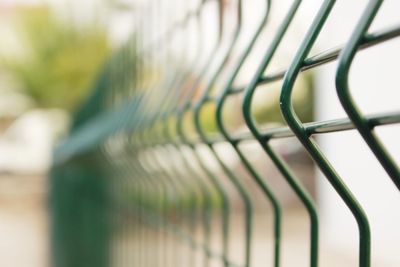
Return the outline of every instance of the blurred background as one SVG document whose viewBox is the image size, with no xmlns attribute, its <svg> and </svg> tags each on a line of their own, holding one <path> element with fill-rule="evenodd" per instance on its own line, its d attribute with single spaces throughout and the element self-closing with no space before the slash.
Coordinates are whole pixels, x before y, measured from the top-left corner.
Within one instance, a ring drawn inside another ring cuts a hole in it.
<svg viewBox="0 0 400 267">
<path fill-rule="evenodd" d="M 49 235 L 47 203 L 47 173 L 51 164 L 54 145 L 68 132 L 71 116 L 89 92 L 100 68 L 109 55 L 128 35 L 133 26 L 125 21 L 130 18 L 130 7 L 115 1 L 82 1 L 0 0 L 0 166 L 0 266 L 48 266 L 49 250 Z"/>
<path fill-rule="evenodd" d="M 120 48 L 135 36 L 136 12 L 147 1 L 129 0 L 0 0 L 0 266 L 27 267 L 49 267 L 50 243 L 47 196 L 48 192 L 47 175 L 51 165 L 53 149 L 68 133 L 73 115 L 93 88 L 104 63 Z M 317 140 L 329 159 L 364 206 L 371 219 L 373 238 L 373 266 L 393 267 L 400 266 L 398 251 L 400 244 L 400 195 L 356 131 L 320 135 Z M 321 266 L 356 266 L 358 233 L 353 219 L 330 185 L 315 167 L 296 138 L 286 138 L 278 141 L 273 141 L 273 145 L 293 169 L 306 188 L 317 201 L 322 223 L 321 230 Z M 362 52 L 356 59 L 351 76 L 354 94 L 363 112 L 370 114 L 381 112 L 400 111 L 399 92 L 400 42 L 396 39 Z M 304 209 L 293 192 L 258 145 L 253 141 L 243 144 L 243 150 L 263 176 L 271 177 L 270 181 L 284 207 L 284 229 L 283 266 L 307 266 L 308 240 L 308 220 Z M 304 122 L 334 119 L 347 117 L 336 96 L 334 84 L 336 63 L 331 63 L 301 75 L 295 89 L 295 107 Z M 341 45 L 347 41 L 366 3 L 361 1 L 339 1 L 313 49 L 313 55 Z M 320 1 L 308 0 L 302 5 L 284 41 L 268 72 L 281 71 L 289 65 L 313 17 L 318 10 Z M 280 82 L 269 84 L 269 90 L 258 89 L 253 105 L 253 114 L 259 124 L 266 128 L 285 126 L 279 107 Z M 292 1 L 284 0 L 273 6 L 270 30 L 264 31 L 234 85 L 240 87 L 248 82 L 261 60 L 264 50 Z M 239 42 L 239 47 L 245 45 L 262 15 L 265 0 L 249 0 L 244 6 L 244 33 Z M 255 230 L 262 234 L 269 225 L 267 205 L 256 185 L 247 177 L 245 182 L 254 197 L 258 218 L 255 222 Z M 371 32 L 398 24 L 399 1 L 387 0 L 372 27 Z M 378 133 L 395 159 L 400 162 L 400 126 L 393 125 L 380 128 Z M 239 96 L 228 103 L 225 117 L 233 131 L 245 131 L 245 124 L 237 109 L 243 98 Z M 271 246 L 271 234 L 257 235 L 256 266 L 264 266 L 268 256 L 259 248 Z M 228 146 L 220 145 L 220 151 L 231 169 L 246 176 L 245 170 Z M 204 44 L 210 50 L 215 39 L 216 13 L 210 9 L 204 24 L 210 36 Z M 210 133 L 217 131 L 213 116 L 215 106 L 205 108 L 202 122 Z M 241 216 L 243 211 L 238 196 L 231 192 L 235 215 Z M 169 3 L 171 11 L 178 18 L 184 2 L 175 0 Z M 232 1 L 226 1 L 227 24 L 231 23 L 228 15 L 234 13 Z M 238 236 L 234 247 L 240 256 L 242 237 Z M 158 69 L 153 68 L 143 75 L 155 74 Z M 217 169 L 210 161 L 210 168 L 217 173 Z M 173 53 L 180 55 L 179 46 Z"/>
</svg>

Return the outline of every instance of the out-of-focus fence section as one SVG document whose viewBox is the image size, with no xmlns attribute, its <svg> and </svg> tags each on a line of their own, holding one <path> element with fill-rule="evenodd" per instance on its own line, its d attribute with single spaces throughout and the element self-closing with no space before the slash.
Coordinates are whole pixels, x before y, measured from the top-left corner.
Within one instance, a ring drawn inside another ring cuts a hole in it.
<svg viewBox="0 0 400 267">
<path fill-rule="evenodd" d="M 109 59 L 99 76 L 92 95 L 77 113 L 70 135 L 56 151 L 51 181 L 51 195 L 53 255 L 54 266 L 269 266 L 282 266 L 281 253 L 297 253 L 282 250 L 282 204 L 279 188 L 270 185 L 270 177 L 264 174 L 245 146 L 249 142 L 261 149 L 305 208 L 309 224 L 308 238 L 304 241 L 309 252 L 303 256 L 309 266 L 319 266 L 319 218 L 313 194 L 299 177 L 299 171 L 288 164 L 287 159 L 272 142 L 294 137 L 324 175 L 356 220 L 359 232 L 358 266 L 371 266 L 371 233 L 367 215 L 346 183 L 345 177 L 340 177 L 317 144 L 314 136 L 343 131 L 358 131 L 392 181 L 394 187 L 400 188 L 400 168 L 375 133 L 374 128 L 400 122 L 400 111 L 375 114 L 363 114 L 351 94 L 349 82 L 351 65 L 357 53 L 400 36 L 400 27 L 396 26 L 372 32 L 368 30 L 384 2 L 376 0 L 365 1 L 364 9 L 353 29 L 350 39 L 343 45 L 314 55 L 310 52 L 335 7 L 334 0 L 317 1 L 318 8 L 300 41 L 294 46 L 287 37 L 305 1 L 295 0 L 279 9 L 282 14 L 278 19 L 270 20 L 281 1 L 257 1 L 256 9 L 245 9 L 252 1 L 235 0 L 167 1 L 153 0 L 137 4 L 135 21 L 136 35 Z M 313 121 L 312 114 L 311 70 L 332 62 L 337 63 L 336 80 L 337 95 L 348 117 L 326 121 Z M 255 217 L 264 206 L 269 215 L 266 225 L 274 238 L 271 244 L 256 243 Z M 295 52 L 290 60 L 280 58 L 281 62 L 290 62 L 281 68 L 269 69 L 277 53 L 288 47 Z M 264 109 L 274 95 L 282 116 L 270 109 Z M 254 260 L 257 250 L 269 257 L 261 263 Z M 258 94 L 260 90 L 274 90 L 275 94 L 268 95 Z M 269 115 L 280 123 L 272 124 Z M 270 32 L 267 39 L 262 37 L 265 32 Z"/>
</svg>

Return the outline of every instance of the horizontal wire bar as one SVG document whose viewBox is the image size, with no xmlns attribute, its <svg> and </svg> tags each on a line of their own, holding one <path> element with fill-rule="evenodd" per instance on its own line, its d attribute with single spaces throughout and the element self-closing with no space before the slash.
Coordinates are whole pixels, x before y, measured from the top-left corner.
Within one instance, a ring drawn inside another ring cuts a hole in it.
<svg viewBox="0 0 400 267">
<path fill-rule="evenodd" d="M 330 133 L 342 131 L 354 130 L 355 127 L 349 118 L 342 118 L 341 119 L 304 123 L 304 127 L 306 131 L 310 136 L 312 135 Z M 400 123 L 400 111 L 396 112 L 380 113 L 366 116 L 366 119 L 372 128 L 380 126 L 395 124 Z M 275 139 L 293 137 L 294 135 L 289 127 L 281 127 L 277 128 L 272 128 L 261 130 L 262 140 L 267 141 L 271 139 Z M 233 142 L 238 143 L 246 141 L 254 140 L 254 136 L 249 132 L 245 132 L 243 133 L 237 134 L 232 137 Z M 207 144 L 214 144 L 224 142 L 227 140 L 221 135 L 214 134 L 210 136 L 210 142 Z M 193 142 L 188 144 L 199 144 L 204 142 L 197 140 L 193 140 Z M 162 146 L 165 143 L 155 143 Z"/>
<path fill-rule="evenodd" d="M 362 50 L 381 43 L 394 38 L 400 36 L 400 25 L 396 25 L 396 26 L 368 34 L 360 45 L 358 50 Z M 304 65 L 300 71 L 305 71 L 316 67 L 333 61 L 337 59 L 344 46 L 342 45 L 338 47 L 326 50 L 316 55 L 310 57 L 305 60 Z M 258 85 L 260 85 L 281 80 L 284 76 L 287 70 L 282 70 L 269 75 L 265 76 L 259 79 Z M 246 86 L 240 86 L 242 87 L 233 88 L 228 94 L 237 94 L 243 92 L 246 88 Z"/>
</svg>

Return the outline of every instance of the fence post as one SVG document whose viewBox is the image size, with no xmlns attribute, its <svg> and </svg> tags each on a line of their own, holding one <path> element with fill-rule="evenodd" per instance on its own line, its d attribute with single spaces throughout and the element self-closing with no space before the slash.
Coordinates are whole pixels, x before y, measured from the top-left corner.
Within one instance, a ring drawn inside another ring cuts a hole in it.
<svg viewBox="0 0 400 267">
<path fill-rule="evenodd" d="M 110 266 L 109 248 L 110 238 L 110 225 L 107 206 L 108 204 L 108 182 L 104 173 L 104 160 L 93 153 L 90 155 L 86 155 L 72 159 L 52 169 L 50 180 L 50 197 L 49 195 L 52 241 L 52 266 L 57 267 L 86 267 L 91 266 L 102 267 L 106 267 Z"/>
</svg>

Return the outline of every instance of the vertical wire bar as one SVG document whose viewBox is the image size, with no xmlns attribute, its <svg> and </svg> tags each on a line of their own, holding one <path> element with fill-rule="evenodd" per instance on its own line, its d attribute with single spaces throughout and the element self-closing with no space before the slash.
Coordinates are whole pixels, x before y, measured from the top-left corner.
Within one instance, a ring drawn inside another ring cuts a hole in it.
<svg viewBox="0 0 400 267">
<path fill-rule="evenodd" d="M 176 113 L 176 127 L 179 138 L 185 144 L 189 146 L 192 154 L 195 158 L 196 162 L 214 187 L 218 195 L 221 202 L 222 244 L 222 258 L 225 266 L 227 266 L 228 240 L 229 212 L 230 208 L 227 194 L 221 183 L 219 182 L 217 178 L 207 167 L 198 153 L 194 144 L 189 141 L 189 135 L 184 128 L 184 115 L 191 107 L 191 100 L 200 84 L 208 69 L 212 63 L 217 52 L 220 48 L 222 44 L 222 37 L 223 31 L 221 22 L 220 24 L 217 40 L 212 50 L 210 55 L 208 55 L 204 65 L 201 68 L 200 74 L 184 98 L 183 103 L 178 109 Z M 211 233 L 209 225 L 205 233 L 204 252 L 207 259 L 204 266 L 208 266 L 211 255 L 210 253 L 211 247 L 210 239 Z M 218 15 L 220 22 L 222 21 L 222 2 L 218 0 L 219 6 L 219 15 Z M 202 1 L 203 5 L 206 1 Z"/>
<path fill-rule="evenodd" d="M 316 266 L 318 261 L 318 217 L 314 202 L 307 192 L 300 183 L 284 161 L 271 147 L 268 143 L 269 140 L 263 140 L 261 133 L 258 129 L 251 112 L 251 103 L 259 80 L 260 80 L 274 55 L 290 24 L 301 2 L 302 1 L 294 1 L 292 4 L 273 39 L 270 46 L 267 50 L 263 60 L 251 81 L 245 90 L 243 103 L 242 104 L 242 110 L 247 126 L 263 149 L 267 154 L 293 190 L 306 208 L 310 219 L 310 266 Z M 275 238 L 277 241 L 275 245 L 275 265 L 279 267 L 279 249 L 280 227 L 281 222 L 280 218 L 280 214 L 276 215 L 275 228 Z"/>
<path fill-rule="evenodd" d="M 143 126 L 143 125 L 142 125 Z M 143 127 L 142 127 L 143 128 Z"/>
<path fill-rule="evenodd" d="M 371 0 L 363 13 L 361 18 L 358 23 L 349 40 L 339 55 L 337 72 L 336 73 L 336 85 L 338 97 L 343 107 L 357 129 L 380 163 L 386 171 L 398 189 L 400 189 L 400 171 L 399 167 L 387 151 L 373 130 L 373 127 L 368 122 L 357 106 L 350 92 L 349 83 L 349 71 L 358 49 L 361 43 L 366 36 L 369 26 L 373 21 L 383 1 L 381 0 Z"/>
<path fill-rule="evenodd" d="M 147 86 L 147 85 L 143 83 L 142 86 L 144 88 L 148 87 Z M 143 105 L 143 98 L 140 104 L 139 102 L 139 104 Z M 141 254 L 141 259 L 143 257 L 143 253 L 139 253 Z M 143 248 L 144 247 L 140 246 L 140 249 L 143 250 Z M 138 263 L 141 265 L 144 263 L 140 262 Z M 146 25 L 144 22 L 143 25 Z M 140 209 L 142 210 L 142 206 Z M 146 32 L 146 30 L 143 31 Z"/>
<path fill-rule="evenodd" d="M 183 177 L 178 167 L 174 166 L 174 162 L 172 160 L 170 163 L 174 173 L 174 178 L 179 179 L 179 183 L 187 187 L 186 191 L 189 193 L 191 200 L 191 206 L 193 210 L 192 212 L 187 211 L 188 207 L 183 207 L 183 213 L 187 214 L 188 220 L 190 227 L 194 228 L 196 224 L 196 220 L 195 219 L 199 204 L 198 196 L 196 190 L 194 191 L 193 187 L 190 181 L 185 181 L 187 177 Z M 176 91 L 182 87 L 182 80 L 180 76 L 186 76 L 179 73 L 179 68 L 177 74 L 178 77 L 176 82 L 171 85 L 168 90 L 168 100 L 164 99 L 164 103 L 165 109 L 159 110 L 163 112 L 158 112 L 154 119 L 153 124 L 150 128 L 154 127 L 154 125 L 157 125 L 157 121 L 161 119 L 166 125 L 167 123 L 165 116 L 168 112 L 168 106 L 171 106 L 170 101 L 173 105 L 173 102 L 177 100 L 177 95 Z M 183 21 L 182 27 L 184 31 L 187 26 L 187 21 Z M 149 135 L 149 139 L 157 139 L 157 136 L 153 135 Z M 188 246 L 188 249 L 193 251 L 193 246 Z M 164 157 L 163 158 L 168 161 L 170 160 L 170 157 Z M 188 233 L 193 232 L 193 229 L 189 229 Z M 182 36 L 185 34 L 182 32 Z M 192 194 L 189 192 L 194 192 Z"/>
<path fill-rule="evenodd" d="M 223 57 L 222 61 L 217 68 L 216 72 L 212 74 L 212 77 L 203 91 L 199 101 L 194 105 L 194 114 L 193 119 L 195 124 L 196 130 L 202 141 L 206 143 L 213 156 L 239 194 L 240 195 L 245 208 L 245 247 L 246 249 L 244 258 L 245 266 L 249 266 L 250 262 L 250 239 L 252 232 L 252 218 L 253 214 L 250 196 L 248 192 L 238 178 L 222 160 L 208 139 L 207 135 L 200 122 L 200 116 L 201 110 L 206 102 L 209 93 L 212 89 L 215 83 L 220 76 L 227 63 L 227 62 L 233 51 L 241 31 L 242 25 L 242 1 L 238 0 L 237 5 L 237 25 L 233 37 L 227 50 Z M 225 258 L 225 264 L 227 267 L 228 263 Z M 227 250 L 228 244 L 224 244 Z"/>
<path fill-rule="evenodd" d="M 244 50 L 229 78 L 227 83 L 218 97 L 216 112 L 216 119 L 219 130 L 226 139 L 232 146 L 250 175 L 262 189 L 263 191 L 271 202 L 274 209 L 274 215 L 277 220 L 280 221 L 280 208 L 277 199 L 268 186 L 261 178 L 260 176 L 252 166 L 244 155 L 238 148 L 238 143 L 233 140 L 223 122 L 223 108 L 228 93 L 231 89 L 235 79 L 259 36 L 267 21 L 268 16 L 271 9 L 271 1 L 267 0 L 266 3 L 266 10 L 253 36 L 247 46 Z M 245 253 L 245 266 L 251 266 L 251 228 L 247 226 Z M 279 249 L 275 253 L 274 265 L 279 266 Z M 278 237 L 275 241 L 276 243 L 280 242 Z M 275 226 L 280 228 L 280 222 Z M 253 216 L 248 214 L 245 216 Z M 278 228 L 278 233 L 280 232 Z"/>
<path fill-rule="evenodd" d="M 168 150 L 171 154 L 179 157 L 179 161 L 183 163 L 183 167 L 186 172 L 189 176 L 185 178 L 192 178 L 193 182 L 196 183 L 200 191 L 201 201 L 201 205 L 202 209 L 201 213 L 203 230 L 207 231 L 209 223 L 210 218 L 208 218 L 208 211 L 210 204 L 210 193 L 208 189 L 202 180 L 196 172 L 196 171 L 191 168 L 188 162 L 179 147 L 174 140 L 173 133 L 170 133 L 169 120 L 168 120 L 174 112 L 176 112 L 180 97 L 175 96 L 173 100 L 170 105 L 169 110 L 165 111 L 163 115 L 163 129 L 160 137 L 162 141 L 171 144 Z M 184 73 L 183 80 L 181 84 L 177 86 L 180 95 L 186 92 L 181 92 L 186 89 L 187 80 L 190 76 L 190 72 L 196 65 L 201 55 L 201 50 L 198 50 L 194 59 L 189 65 L 190 69 Z M 191 231 L 194 232 L 196 228 L 198 214 L 194 214 Z M 203 1 L 197 9 L 196 14 L 196 20 L 198 20 L 200 14 L 199 12 L 202 8 L 204 3 Z M 193 266 L 195 260 L 193 257 L 192 261 L 191 266 Z M 195 235 L 193 238 L 196 239 Z M 207 266 L 207 263 L 204 264 Z"/>
<path fill-rule="evenodd" d="M 182 173 L 179 169 L 180 167 L 174 164 L 175 159 L 172 159 L 172 157 L 166 156 L 165 159 L 171 161 L 170 163 L 173 167 L 175 169 L 175 173 L 180 177 L 180 182 L 190 188 L 192 193 L 190 194 L 192 199 L 192 211 L 184 211 L 188 214 L 188 218 L 189 230 L 188 228 L 189 235 L 193 232 L 197 224 L 196 219 L 199 208 L 201 204 L 201 197 L 202 199 L 201 192 L 198 192 L 195 187 L 194 189 L 191 181 L 187 179 L 188 177 L 182 176 Z M 159 114 L 163 129 L 161 135 L 161 139 L 169 138 L 166 130 L 168 127 L 169 123 L 167 119 L 168 118 L 168 114 L 178 99 L 180 93 L 180 89 L 184 86 L 184 84 L 186 77 L 186 71 L 180 72 L 178 81 L 169 89 L 169 98 L 166 102 L 166 107 L 162 114 Z M 185 16 L 184 21 L 182 26 L 185 31 L 182 31 L 182 38 L 181 42 L 185 48 L 186 43 L 184 38 L 186 29 L 188 25 L 188 20 L 186 15 L 190 12 L 188 11 L 184 12 Z M 172 151 L 168 151 L 169 149 L 167 146 L 165 149 L 166 155 L 170 152 L 169 156 L 170 155 L 174 155 Z M 192 256 L 189 260 L 193 261 L 194 254 L 194 250 L 192 245 L 191 250 Z M 199 194 L 200 193 L 200 198 L 198 198 Z M 157 139 L 157 136 L 154 137 Z"/>
<path fill-rule="evenodd" d="M 306 35 L 302 44 L 284 77 L 280 99 L 280 104 L 282 113 L 289 126 L 302 144 L 306 149 L 342 199 L 350 210 L 355 218 L 357 222 L 359 230 L 359 266 L 365 267 L 370 266 L 370 232 L 369 223 L 367 217 L 359 203 L 334 169 L 325 157 L 315 141 L 311 139 L 309 135 L 305 130 L 302 123 L 297 116 L 294 110 L 292 101 L 292 93 L 294 84 L 306 57 L 319 34 L 336 1 L 326 0 L 321 7 L 307 34 Z"/>
</svg>

